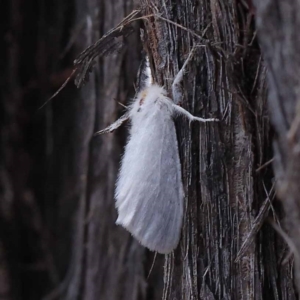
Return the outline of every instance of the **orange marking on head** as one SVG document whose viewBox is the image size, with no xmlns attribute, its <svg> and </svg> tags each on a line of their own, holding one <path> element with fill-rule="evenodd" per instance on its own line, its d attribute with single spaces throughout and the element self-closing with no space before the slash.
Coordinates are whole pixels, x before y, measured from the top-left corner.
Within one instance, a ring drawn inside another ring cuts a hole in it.
<svg viewBox="0 0 300 300">
<path fill-rule="evenodd" d="M 145 90 L 141 92 L 141 98 L 139 104 L 142 105 L 143 104 L 145 99 L 147 95 L 147 90 Z"/>
</svg>

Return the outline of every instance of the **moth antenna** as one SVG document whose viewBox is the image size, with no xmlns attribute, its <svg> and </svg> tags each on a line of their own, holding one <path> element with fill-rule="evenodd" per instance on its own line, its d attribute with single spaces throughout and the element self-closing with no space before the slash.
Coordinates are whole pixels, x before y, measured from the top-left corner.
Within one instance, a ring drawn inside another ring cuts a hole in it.
<svg viewBox="0 0 300 300">
<path fill-rule="evenodd" d="M 140 64 L 140 65 L 137 76 L 136 88 L 136 92 L 138 93 L 143 90 L 149 87 L 153 84 L 153 79 L 151 70 L 148 56 L 145 53 L 144 56 Z"/>
<path fill-rule="evenodd" d="M 146 76 L 146 80 L 145 83 L 146 87 L 150 87 L 153 83 L 153 78 L 151 70 L 149 61 L 149 57 L 147 55 L 145 59 L 146 60 L 145 69 L 144 71 Z"/>
</svg>

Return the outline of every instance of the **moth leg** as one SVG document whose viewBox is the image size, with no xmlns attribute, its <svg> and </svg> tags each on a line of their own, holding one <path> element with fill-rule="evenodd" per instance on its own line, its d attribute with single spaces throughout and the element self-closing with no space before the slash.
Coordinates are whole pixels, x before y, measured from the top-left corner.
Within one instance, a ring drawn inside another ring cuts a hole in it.
<svg viewBox="0 0 300 300">
<path fill-rule="evenodd" d="M 178 104 L 183 97 L 181 89 L 181 81 L 182 83 L 184 73 L 187 65 L 190 61 L 195 53 L 196 47 L 193 47 L 189 54 L 188 58 L 187 58 L 182 67 L 176 76 L 173 82 L 172 87 L 172 94 L 173 100 L 175 104 Z"/>
<path fill-rule="evenodd" d="M 95 133 L 94 135 L 100 135 L 105 133 L 109 133 L 112 132 L 118 128 L 125 122 L 129 119 L 129 115 L 130 114 L 126 113 L 122 116 L 116 121 L 109 126 L 104 129 L 101 130 Z"/>
<path fill-rule="evenodd" d="M 175 104 L 172 105 L 172 106 L 174 110 L 174 114 L 182 115 L 186 116 L 189 120 L 189 122 L 195 121 L 204 122 L 210 122 L 219 121 L 218 119 L 214 118 L 205 119 L 203 118 L 193 116 L 193 115 L 180 106 Z"/>
</svg>

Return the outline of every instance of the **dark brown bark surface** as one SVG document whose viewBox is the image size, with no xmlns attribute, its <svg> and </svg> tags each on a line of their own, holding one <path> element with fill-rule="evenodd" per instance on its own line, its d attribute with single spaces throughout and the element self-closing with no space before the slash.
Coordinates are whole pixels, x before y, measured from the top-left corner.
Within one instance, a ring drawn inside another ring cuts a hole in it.
<svg viewBox="0 0 300 300">
<path fill-rule="evenodd" d="M 300 118 L 299 84 L 300 66 L 300 38 L 298 32 L 300 22 L 299 13 L 300 5 L 299 1 L 274 1 L 267 0 L 262 2 L 256 1 L 257 10 L 256 14 L 257 24 L 260 42 L 268 69 L 269 97 L 269 109 L 272 122 L 274 126 L 275 134 L 273 145 L 274 145 L 274 167 L 277 183 L 277 190 L 283 204 L 286 214 L 285 223 L 285 227 L 292 239 L 288 241 L 295 260 L 295 271 L 296 283 L 299 293 L 300 289 L 300 240 L 299 236 L 300 220 L 300 165 L 299 146 L 300 130 L 299 132 Z"/>
<path fill-rule="evenodd" d="M 298 124 L 298 65 L 297 6 L 292 0 L 280 5 L 274 0 L 258 1 L 256 11 L 250 1 L 144 1 L 139 2 L 118 0 L 108 1 L 79 0 L 73 1 L 37 1 L 5 0 L 1 5 L 1 21 L 0 74 L 1 78 L 0 135 L 0 299 L 10 300 L 21 299 L 113 300 L 170 299 L 296 299 L 293 281 L 293 261 L 283 240 L 266 221 L 267 216 L 279 225 L 282 218 L 281 203 L 275 202 L 275 190 L 271 166 L 262 166 L 273 157 L 271 141 L 272 136 L 267 107 L 267 65 L 269 69 L 269 107 L 275 130 L 275 174 L 288 219 L 288 226 L 295 248 L 299 249 L 299 201 Z M 165 256 L 152 254 L 142 247 L 123 229 L 115 225 L 116 215 L 113 194 L 120 159 L 126 139 L 126 126 L 113 133 L 98 137 L 92 135 L 116 120 L 124 110 L 118 102 L 127 105 L 134 94 L 134 85 L 143 47 L 148 51 L 155 79 L 169 91 L 174 78 L 194 44 L 199 44 L 199 48 L 184 77 L 182 107 L 199 117 L 219 117 L 219 124 L 191 124 L 179 117 L 176 124 L 184 183 L 186 211 L 180 244 L 174 253 Z M 97 58 L 87 83 L 78 90 L 71 81 L 56 97 L 40 110 L 40 106 L 56 91 L 72 72 L 74 59 L 135 9 L 142 7 L 141 15 L 151 17 L 134 23 L 135 32 L 124 39 L 125 48 L 109 56 Z M 255 17 L 259 28 L 258 34 L 264 52 L 262 56 L 255 31 Z M 144 46 L 139 39 L 139 26 L 145 29 Z M 154 259 L 154 267 L 148 277 Z"/>
<path fill-rule="evenodd" d="M 270 170 L 264 167 L 260 172 L 255 171 L 272 157 L 270 141 L 270 129 L 267 108 L 266 71 L 254 31 L 253 9 L 244 3 L 236 2 L 199 1 L 195 4 L 182 1 L 162 5 L 158 0 L 155 9 L 150 1 L 144 4 L 149 6 L 147 13 L 153 13 L 157 10 L 162 13 L 163 18 L 176 22 L 204 38 L 200 38 L 159 18 L 151 19 L 146 25 L 150 41 L 150 51 L 154 58 L 154 64 L 159 82 L 170 87 L 170 82 L 165 78 L 173 78 L 183 62 L 192 42 L 201 44 L 198 57 L 189 70 L 183 88 L 186 95 L 183 104 L 189 111 L 202 116 L 217 115 L 222 121 L 217 125 L 193 126 L 190 131 L 185 123 L 178 123 L 180 151 L 181 149 L 185 189 L 187 196 L 188 206 L 180 249 L 173 255 L 166 256 L 164 299 L 260 299 L 295 299 L 295 293 L 293 288 L 291 267 L 290 263 L 282 265 L 282 260 L 288 252 L 283 242 L 267 224 L 262 225 L 271 207 L 271 216 L 276 220 L 281 218 L 271 202 L 274 198 Z"/>
</svg>

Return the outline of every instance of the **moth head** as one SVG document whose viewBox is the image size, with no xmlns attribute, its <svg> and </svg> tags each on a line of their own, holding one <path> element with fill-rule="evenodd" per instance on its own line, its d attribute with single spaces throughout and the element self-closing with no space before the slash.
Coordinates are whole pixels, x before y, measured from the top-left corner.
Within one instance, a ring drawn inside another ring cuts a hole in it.
<svg viewBox="0 0 300 300">
<path fill-rule="evenodd" d="M 163 98 L 167 96 L 167 94 L 166 90 L 162 87 L 156 84 L 152 84 L 151 86 L 145 89 L 140 92 L 137 98 L 139 99 L 139 104 L 142 105 L 145 103 L 154 102 L 159 98 Z"/>
<path fill-rule="evenodd" d="M 144 107 L 149 107 L 155 106 L 157 102 L 161 99 L 165 99 L 167 98 L 167 94 L 166 90 L 162 87 L 156 84 L 152 84 L 151 86 L 140 91 L 135 99 L 134 106 L 134 111 L 140 112 L 143 106 Z"/>
</svg>

